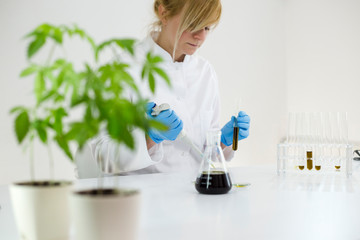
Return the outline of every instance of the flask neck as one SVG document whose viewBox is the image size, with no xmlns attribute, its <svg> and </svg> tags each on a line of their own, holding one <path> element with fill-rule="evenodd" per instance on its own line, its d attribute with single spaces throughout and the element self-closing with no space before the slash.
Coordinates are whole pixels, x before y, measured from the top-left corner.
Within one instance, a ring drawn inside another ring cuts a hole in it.
<svg viewBox="0 0 360 240">
<path fill-rule="evenodd" d="M 206 144 L 208 146 L 220 146 L 221 131 L 217 130 L 212 130 L 214 131 L 210 131 L 207 133 Z"/>
</svg>

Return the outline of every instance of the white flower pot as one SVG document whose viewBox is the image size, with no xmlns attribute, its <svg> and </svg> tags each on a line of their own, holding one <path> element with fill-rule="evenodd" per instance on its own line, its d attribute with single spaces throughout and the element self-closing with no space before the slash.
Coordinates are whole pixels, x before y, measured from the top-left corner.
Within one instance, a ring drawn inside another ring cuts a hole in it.
<svg viewBox="0 0 360 240">
<path fill-rule="evenodd" d="M 10 192 L 14 211 L 15 219 L 21 239 L 32 240 L 68 240 L 69 238 L 70 217 L 69 210 L 69 196 L 72 185 L 70 182 L 62 182 L 57 186 L 41 186 L 43 185 L 34 186 L 29 183 L 15 183 L 10 186 Z"/>
<path fill-rule="evenodd" d="M 91 194 L 99 190 L 94 190 L 75 192 L 71 195 L 71 210 L 73 219 L 75 235 L 74 239 L 79 240 L 132 240 L 137 239 L 139 226 L 140 208 L 140 192 L 133 190 L 118 190 L 119 194 L 99 195 Z M 104 189 L 104 191 L 110 192 L 114 189 Z"/>
</svg>

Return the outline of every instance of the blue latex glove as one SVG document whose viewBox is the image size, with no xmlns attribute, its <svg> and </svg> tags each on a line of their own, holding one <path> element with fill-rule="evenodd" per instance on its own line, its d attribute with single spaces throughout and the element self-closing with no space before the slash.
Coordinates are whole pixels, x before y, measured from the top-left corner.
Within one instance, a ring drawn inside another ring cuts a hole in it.
<svg viewBox="0 0 360 240">
<path fill-rule="evenodd" d="M 169 140 L 174 141 L 177 137 L 183 128 L 183 124 L 182 120 L 178 117 L 174 111 L 170 109 L 162 111 L 156 116 L 151 116 L 152 108 L 156 106 L 155 102 L 151 102 L 147 104 L 147 108 L 146 111 L 148 118 L 153 119 L 164 124 L 164 125 L 168 126 L 168 130 L 166 131 L 162 131 L 155 129 L 150 129 L 148 133 L 149 137 L 156 143 L 160 143 L 164 140 Z"/>
<path fill-rule="evenodd" d="M 224 126 L 221 130 L 222 134 L 221 135 L 221 141 L 224 145 L 228 146 L 232 145 L 233 141 L 233 133 L 235 125 L 237 122 L 237 127 L 239 127 L 239 131 L 238 140 L 241 140 L 246 138 L 249 136 L 250 118 L 244 111 L 240 111 L 237 117 L 233 116 L 232 117 L 230 121 L 224 125 Z"/>
</svg>

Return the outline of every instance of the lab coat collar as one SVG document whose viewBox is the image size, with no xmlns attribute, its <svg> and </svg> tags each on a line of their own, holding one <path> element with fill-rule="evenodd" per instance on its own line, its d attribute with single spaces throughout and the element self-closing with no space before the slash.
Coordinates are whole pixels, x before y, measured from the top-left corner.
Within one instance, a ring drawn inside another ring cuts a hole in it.
<svg viewBox="0 0 360 240">
<path fill-rule="evenodd" d="M 146 42 L 150 45 L 151 51 L 152 49 L 153 54 L 158 55 L 167 63 L 171 63 L 175 65 L 181 65 L 185 64 L 190 61 L 191 57 L 190 55 L 185 55 L 184 61 L 182 62 L 174 62 L 172 58 L 171 54 L 170 54 L 156 43 L 154 39 L 156 39 L 158 36 L 159 32 L 154 31 L 150 33 L 150 35 L 146 38 Z"/>
</svg>

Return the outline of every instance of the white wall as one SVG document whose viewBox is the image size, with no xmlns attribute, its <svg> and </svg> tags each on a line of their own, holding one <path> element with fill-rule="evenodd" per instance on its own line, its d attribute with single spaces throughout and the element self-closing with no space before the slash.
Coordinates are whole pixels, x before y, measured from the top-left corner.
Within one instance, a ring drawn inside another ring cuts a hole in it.
<svg viewBox="0 0 360 240">
<path fill-rule="evenodd" d="M 223 110 L 221 118 L 223 123 L 229 120 L 231 115 L 235 113 L 237 99 L 240 97 L 242 101 L 242 106 L 251 118 L 250 136 L 246 141 L 240 142 L 233 165 L 245 165 L 275 163 L 276 159 L 276 146 L 281 136 L 281 124 L 286 113 L 285 50 L 285 0 L 250 0 L 234 1 L 224 0 L 223 5 L 224 9 L 221 23 L 209 39 L 201 53 L 214 64 L 219 78 Z"/>
<path fill-rule="evenodd" d="M 237 1 L 223 0 L 223 16 L 220 24 L 216 30 L 210 35 L 208 40 L 199 53 L 206 57 L 214 66 L 219 77 L 223 111 L 221 117 L 222 124 L 229 120 L 234 111 L 233 100 L 240 96 L 242 100 L 242 105 L 252 118 L 252 125 L 249 139 L 240 144 L 240 149 L 231 165 L 274 163 L 276 158 L 276 145 L 280 138 L 282 129 L 281 124 L 286 114 L 285 47 L 285 0 L 247 0 Z M 64 0 L 60 1 L 50 0 L 0 0 L 0 68 L 1 72 L 0 105 L 0 148 L 2 155 L 0 159 L 0 184 L 6 184 L 15 181 L 29 178 L 28 163 L 28 155 L 23 153 L 21 148 L 17 145 L 13 130 L 13 118 L 9 116 L 8 112 L 11 107 L 32 101 L 32 81 L 28 79 L 22 79 L 18 77 L 19 73 L 26 65 L 25 50 L 26 42 L 20 39 L 30 30 L 40 23 L 45 22 L 60 24 L 76 23 L 92 35 L 97 42 L 112 37 L 129 37 L 142 38 L 147 33 L 147 25 L 152 19 L 152 0 L 137 0 L 133 1 L 117 0 L 105 0 L 101 1 L 87 0 Z M 56 178 L 74 179 L 73 166 L 66 158 L 62 152 L 53 147 L 56 169 Z M 41 178 L 48 178 L 49 174 L 46 150 L 37 145 L 35 151 L 36 177 Z M 67 54 L 79 59 L 86 59 L 86 49 L 78 48 L 76 44 L 67 50 Z"/>
<path fill-rule="evenodd" d="M 359 147 L 360 133 L 360 110 L 359 106 L 360 84 L 360 1 L 356 0 L 287 0 L 287 53 L 288 111 L 348 111 L 349 123 L 349 139 Z"/>
</svg>

